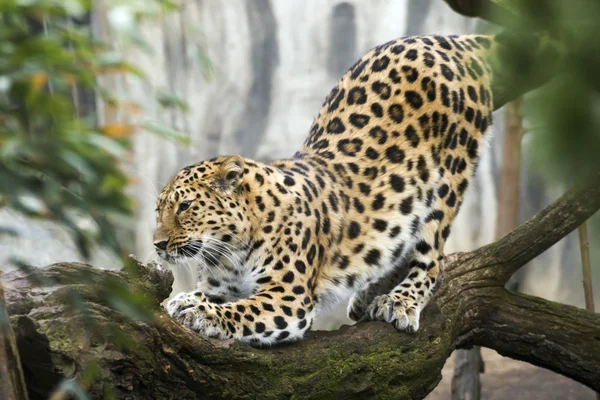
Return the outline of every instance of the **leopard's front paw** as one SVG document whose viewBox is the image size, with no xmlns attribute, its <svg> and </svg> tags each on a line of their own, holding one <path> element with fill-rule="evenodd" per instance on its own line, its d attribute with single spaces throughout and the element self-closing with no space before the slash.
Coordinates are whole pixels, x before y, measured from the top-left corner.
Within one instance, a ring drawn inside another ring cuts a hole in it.
<svg viewBox="0 0 600 400">
<path fill-rule="evenodd" d="M 367 317 L 366 315 L 366 311 L 368 304 L 365 303 L 362 297 L 358 295 L 354 295 L 350 300 L 347 309 L 347 316 L 352 320 L 358 322 L 363 320 Z"/>
<path fill-rule="evenodd" d="M 231 337 L 221 327 L 218 316 L 214 311 L 214 306 L 207 302 L 206 296 L 199 292 L 194 293 L 180 293 L 168 302 L 166 308 L 167 312 L 171 317 L 184 326 L 202 335 L 213 338 L 224 339 Z"/>
<path fill-rule="evenodd" d="M 175 296 L 173 299 L 169 300 L 165 308 L 168 314 L 172 317 L 177 320 L 180 316 L 182 312 L 195 306 L 199 305 L 201 299 L 193 293 L 186 293 L 182 292 Z"/>
<path fill-rule="evenodd" d="M 420 310 L 418 306 L 412 304 L 402 297 L 392 294 L 390 295 L 384 295 L 376 297 L 366 310 L 367 314 L 371 320 L 380 320 L 385 321 L 394 325 L 397 330 L 413 333 L 419 329 L 419 324 Z"/>
</svg>

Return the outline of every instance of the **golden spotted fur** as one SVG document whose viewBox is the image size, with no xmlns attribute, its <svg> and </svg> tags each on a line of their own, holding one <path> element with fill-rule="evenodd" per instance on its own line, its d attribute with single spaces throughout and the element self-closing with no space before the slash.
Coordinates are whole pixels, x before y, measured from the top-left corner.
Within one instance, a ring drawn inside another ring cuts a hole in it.
<svg viewBox="0 0 600 400">
<path fill-rule="evenodd" d="M 185 168 L 165 188 L 158 198 L 158 225 L 154 242 L 160 254 L 167 259 L 198 262 L 202 266 L 197 291 L 176 296 L 167 306 L 170 315 L 201 334 L 267 344 L 302 338 L 319 311 L 352 294 L 348 312 L 354 320 L 367 318 L 388 321 L 401 330 L 417 331 L 421 310 L 427 305 L 440 281 L 444 245 L 474 171 L 490 125 L 493 101 L 490 89 L 492 78 L 486 55 L 494 49 L 493 36 L 421 36 L 395 40 L 371 50 L 347 72 L 327 98 L 304 145 L 293 158 L 268 165 L 237 156 L 221 157 Z"/>
</svg>

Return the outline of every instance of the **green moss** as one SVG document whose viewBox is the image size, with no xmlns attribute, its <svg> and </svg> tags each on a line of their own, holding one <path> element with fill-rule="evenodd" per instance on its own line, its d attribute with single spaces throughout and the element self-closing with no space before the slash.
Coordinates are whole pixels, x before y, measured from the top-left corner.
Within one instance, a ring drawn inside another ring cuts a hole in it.
<svg viewBox="0 0 600 400">
<path fill-rule="evenodd" d="M 61 323 L 57 321 L 51 321 L 43 320 L 39 322 L 39 327 L 38 331 L 42 334 L 48 337 L 51 350 L 69 354 L 73 354 L 78 351 L 77 347 L 80 347 L 74 342 L 75 338 L 69 324 Z"/>
<path fill-rule="evenodd" d="M 446 358 L 444 354 L 435 354 L 429 346 L 428 352 L 416 346 L 409 349 L 392 345 L 378 344 L 375 352 L 371 348 L 368 355 L 360 353 L 360 349 L 351 354 L 333 351 L 331 347 L 327 349 L 327 357 L 318 356 L 321 352 L 316 342 L 302 349 L 303 354 L 312 355 L 313 359 L 308 356 L 303 360 L 304 365 L 298 361 L 290 365 L 283 360 L 275 365 L 268 363 L 268 375 L 263 376 L 262 380 L 275 385 L 266 388 L 264 399 L 289 398 L 293 399 L 320 398 L 335 398 L 342 392 L 354 391 L 359 392 L 363 387 L 374 395 L 369 397 L 396 399 L 402 398 L 413 399 L 417 392 L 422 392 L 424 387 L 430 387 L 437 383 Z M 291 388 L 306 388 L 301 393 Z"/>
</svg>

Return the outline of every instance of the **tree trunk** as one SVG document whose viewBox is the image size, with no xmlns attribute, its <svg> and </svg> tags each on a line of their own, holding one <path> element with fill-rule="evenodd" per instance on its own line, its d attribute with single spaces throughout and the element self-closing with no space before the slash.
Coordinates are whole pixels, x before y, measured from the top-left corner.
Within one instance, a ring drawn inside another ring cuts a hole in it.
<svg viewBox="0 0 600 400">
<path fill-rule="evenodd" d="M 520 189 L 521 153 L 522 123 L 521 102 L 517 100 L 512 102 L 506 107 L 505 128 L 503 140 L 502 157 L 498 203 L 498 211 L 496 225 L 496 237 L 500 238 L 511 232 L 518 224 Z M 457 350 L 456 355 L 456 365 L 452 380 L 452 400 L 479 400 L 481 395 L 480 375 L 484 370 L 484 364 L 479 347 L 476 346 L 468 350 Z M 519 273 L 518 272 L 504 285 L 510 290 L 518 290 Z"/>
<path fill-rule="evenodd" d="M 479 346 L 475 346 L 471 349 L 467 350 L 457 350 L 455 354 L 455 361 L 454 372 L 452 380 L 451 396 L 452 400 L 476 400 L 480 399 L 481 392 L 480 373 L 484 373 L 484 364 Z"/>
<path fill-rule="evenodd" d="M 511 232 L 518 224 L 520 192 L 521 160 L 521 143 L 523 131 L 522 122 L 521 102 L 518 100 L 509 104 L 506 108 L 505 127 L 502 153 L 503 157 L 500 177 L 498 209 L 499 209 L 496 225 L 496 236 L 500 238 Z"/>
<path fill-rule="evenodd" d="M 5 302 L 2 283 L 0 281 L 0 394 L 2 394 L 2 399 L 9 400 L 27 400 L 27 393 L 21 369 L 21 364 L 14 334 L 10 324 L 8 315 L 5 308 Z"/>
<path fill-rule="evenodd" d="M 422 316 L 422 327 L 417 334 L 397 333 L 390 324 L 375 322 L 362 323 L 333 332 L 313 332 L 298 343 L 265 349 L 256 349 L 238 342 L 206 339 L 177 324 L 158 308 L 159 302 L 168 296 L 173 276 L 153 266 L 138 265 L 135 274 L 96 269 L 87 265 L 75 263 L 56 264 L 43 269 L 4 274 L 8 305 L 31 399 L 46 398 L 49 390 L 63 377 L 81 379 L 90 364 L 97 363 L 101 372 L 87 386 L 91 397 L 99 398 L 109 389 L 119 398 L 139 399 L 248 398 L 275 399 L 291 397 L 307 399 L 335 398 L 358 399 L 419 399 L 425 397 L 440 381 L 443 364 L 454 349 L 476 345 L 492 348 L 505 355 L 561 373 L 595 390 L 600 390 L 600 315 L 533 297 L 512 293 L 504 289 L 504 284 L 515 271 L 582 223 L 600 208 L 600 186 L 595 183 L 570 191 L 552 205 L 499 241 L 469 253 L 456 253 L 446 257 L 445 279 L 435 303 L 426 308 Z M 107 285 L 126 285 L 126 292 L 142 293 L 152 298 L 156 316 L 149 322 L 133 321 L 111 308 L 106 289 Z M 84 297 L 88 320 L 68 305 L 74 294 Z M 84 330 L 91 320 L 93 330 Z M 46 282 L 46 286 L 39 286 L 34 282 Z"/>
</svg>

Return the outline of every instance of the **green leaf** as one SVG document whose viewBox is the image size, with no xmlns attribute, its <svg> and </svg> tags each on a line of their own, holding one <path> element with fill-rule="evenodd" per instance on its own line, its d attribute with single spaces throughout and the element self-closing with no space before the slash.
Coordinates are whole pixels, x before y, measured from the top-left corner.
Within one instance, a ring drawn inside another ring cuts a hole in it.
<svg viewBox="0 0 600 400">
<path fill-rule="evenodd" d="M 87 385 L 89 385 L 96 380 L 102 377 L 102 369 L 100 365 L 96 362 L 92 362 L 87 364 L 83 370 L 80 375 L 80 380 Z"/>
<path fill-rule="evenodd" d="M 130 287 L 118 281 L 107 280 L 104 285 L 104 296 L 107 302 L 113 309 L 122 313 L 126 316 L 135 320 L 147 321 L 151 321 L 153 317 L 149 302 L 145 297 L 134 291 L 132 291 Z"/>
<path fill-rule="evenodd" d="M 122 54 L 117 52 L 105 52 L 97 56 L 96 61 L 99 67 L 104 68 L 110 68 L 123 73 L 130 73 L 140 78 L 145 79 L 145 75 L 142 70 L 126 61 Z"/>
<path fill-rule="evenodd" d="M 208 57 L 204 49 L 198 48 L 195 53 L 196 59 L 200 65 L 200 69 L 205 80 L 209 81 L 213 79 L 215 75 L 216 71 L 216 67 L 215 66 Z"/>
<path fill-rule="evenodd" d="M 84 177 L 91 178 L 95 176 L 95 172 L 92 166 L 88 162 L 85 158 L 80 155 L 68 150 L 63 150 L 58 156 Z"/>
<path fill-rule="evenodd" d="M 125 154 L 127 150 L 122 144 L 115 140 L 111 139 L 107 137 L 102 134 L 94 133 L 89 133 L 91 134 L 85 135 L 84 140 L 88 143 L 99 148 L 100 149 L 115 157 L 121 157 Z"/>
<path fill-rule="evenodd" d="M 176 95 L 164 92 L 159 92 L 157 95 L 157 99 L 160 105 L 166 108 L 176 108 L 180 109 L 184 111 L 189 111 L 189 106 L 186 101 Z"/>
<path fill-rule="evenodd" d="M 30 195 L 23 196 L 19 196 L 18 200 L 21 208 L 29 214 L 40 215 L 45 215 L 48 211 L 47 207 L 43 200 L 39 198 L 34 197 Z"/>
<path fill-rule="evenodd" d="M 176 130 L 161 123 L 155 121 L 151 121 L 142 124 L 141 126 L 145 129 L 167 139 L 176 141 L 183 144 L 189 145 L 191 142 L 189 135 L 182 132 Z"/>
<path fill-rule="evenodd" d="M 144 37 L 139 30 L 136 29 L 129 31 L 125 34 L 126 38 L 139 49 L 145 52 L 147 55 L 151 56 L 155 55 L 154 48 Z"/>
</svg>

